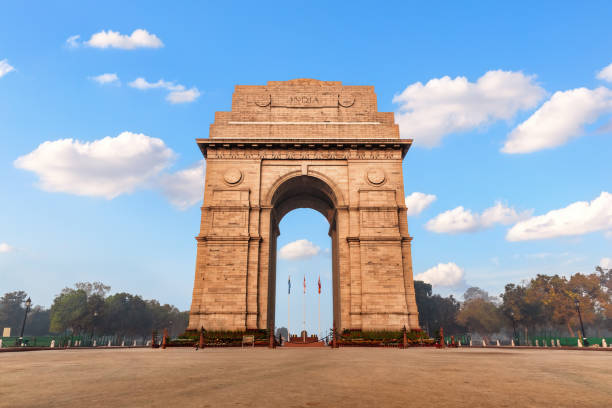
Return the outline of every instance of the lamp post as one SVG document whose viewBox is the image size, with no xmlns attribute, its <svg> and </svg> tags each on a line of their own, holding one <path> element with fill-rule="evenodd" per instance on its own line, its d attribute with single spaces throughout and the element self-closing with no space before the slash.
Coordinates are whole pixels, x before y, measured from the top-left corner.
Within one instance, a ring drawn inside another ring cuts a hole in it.
<svg viewBox="0 0 612 408">
<path fill-rule="evenodd" d="M 513 326 L 513 331 L 514 339 L 518 344 L 519 342 L 519 340 L 517 336 L 516 329 L 516 324 L 514 316 L 514 312 L 512 311 L 511 310 L 510 314 Z"/>
<path fill-rule="evenodd" d="M 31 300 L 28 296 L 28 298 L 25 303 L 26 308 L 21 330 L 20 335 L 18 342 L 18 344 L 20 347 L 23 343 L 23 337 L 25 325 L 28 313 L 30 310 L 31 304 Z"/>
<path fill-rule="evenodd" d="M 94 344 L 95 340 L 95 333 L 96 323 L 98 315 L 98 312 L 96 311 L 94 311 L 93 316 L 93 321 L 92 338 L 92 345 Z"/>
<path fill-rule="evenodd" d="M 581 327 L 581 330 L 583 339 L 580 339 L 584 341 L 586 339 L 586 335 L 584 329 L 583 322 L 581 316 L 579 300 L 578 298 L 575 299 L 575 303 L 576 309 L 578 314 Z"/>
</svg>

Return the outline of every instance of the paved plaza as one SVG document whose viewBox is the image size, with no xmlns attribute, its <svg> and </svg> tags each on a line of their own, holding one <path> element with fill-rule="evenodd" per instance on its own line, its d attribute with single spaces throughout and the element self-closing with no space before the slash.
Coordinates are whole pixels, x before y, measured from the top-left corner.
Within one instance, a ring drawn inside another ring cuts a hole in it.
<svg viewBox="0 0 612 408">
<path fill-rule="evenodd" d="M 207 349 L 198 351 L 185 349 L 70 350 L 0 353 L 0 407 L 170 407 L 218 407 L 222 406 L 269 407 L 477 407 L 605 407 L 612 401 L 612 353 L 580 351 L 476 349 L 410 349 L 406 350 L 373 348 L 315 349 Z"/>
</svg>

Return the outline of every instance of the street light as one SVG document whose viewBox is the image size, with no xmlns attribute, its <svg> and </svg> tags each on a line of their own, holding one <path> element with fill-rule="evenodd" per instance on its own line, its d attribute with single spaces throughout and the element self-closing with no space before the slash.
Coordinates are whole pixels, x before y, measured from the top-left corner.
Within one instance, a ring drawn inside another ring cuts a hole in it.
<svg viewBox="0 0 612 408">
<path fill-rule="evenodd" d="M 516 324 L 514 316 L 514 311 L 511 311 L 510 314 L 513 326 L 514 341 L 515 340 L 518 344 L 519 342 L 519 340 L 517 336 L 516 329 Z"/>
<path fill-rule="evenodd" d="M 30 310 L 31 302 L 31 298 L 30 300 L 29 296 L 25 303 L 26 306 L 25 313 L 23 321 L 19 339 L 18 344 L 20 347 L 23 343 L 23 337 L 25 325 L 28 313 Z"/>
<path fill-rule="evenodd" d="M 92 345 L 94 341 L 95 343 L 95 329 L 97 317 L 98 316 L 98 312 L 96 311 L 94 311 L 93 317 L 93 321 L 92 338 Z"/>
<path fill-rule="evenodd" d="M 579 299 L 577 298 L 575 298 L 575 303 L 576 309 L 578 314 L 581 327 L 582 335 L 582 341 L 586 343 L 586 334 L 584 330 L 583 322 L 581 316 Z"/>
</svg>

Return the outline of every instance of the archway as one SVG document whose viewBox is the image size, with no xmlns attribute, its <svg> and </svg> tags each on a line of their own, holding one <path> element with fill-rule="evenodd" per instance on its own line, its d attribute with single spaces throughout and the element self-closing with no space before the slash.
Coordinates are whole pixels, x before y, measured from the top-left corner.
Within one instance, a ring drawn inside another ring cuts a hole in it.
<svg viewBox="0 0 612 408">
<path fill-rule="evenodd" d="M 394 122 L 393 113 L 378 112 L 374 88 L 369 86 L 343 86 L 340 82 L 299 79 L 284 82 L 272 81 L 263 86 L 237 86 L 233 98 L 231 112 L 217 112 L 208 138 L 196 140 L 206 160 L 205 190 L 197 249 L 193 294 L 189 325 L 189 330 L 264 330 L 273 328 L 275 317 L 276 258 L 279 221 L 292 209 L 311 208 L 323 214 L 330 224 L 329 233 L 332 241 L 333 312 L 335 326 L 339 330 L 394 330 L 419 328 L 412 276 L 411 241 L 407 223 L 402 162 L 412 140 L 400 139 L 398 126 Z"/>
<path fill-rule="evenodd" d="M 276 268 L 278 260 L 278 251 L 277 239 L 280 233 L 279 225 L 285 216 L 295 209 L 304 208 L 312 209 L 322 214 L 329 223 L 328 235 L 331 239 L 331 254 L 333 322 L 339 321 L 340 315 L 338 281 L 339 283 L 338 259 L 338 236 L 337 231 L 338 225 L 337 212 L 338 200 L 332 188 L 324 181 L 316 177 L 297 175 L 283 181 L 276 189 L 271 199 L 272 209 L 270 219 L 271 242 L 270 247 L 271 251 L 270 256 L 268 290 L 268 308 L 269 312 L 267 325 L 268 329 L 274 329 L 276 317 L 276 284 L 278 280 L 276 274 Z M 294 284 L 299 282 L 294 279 Z"/>
</svg>

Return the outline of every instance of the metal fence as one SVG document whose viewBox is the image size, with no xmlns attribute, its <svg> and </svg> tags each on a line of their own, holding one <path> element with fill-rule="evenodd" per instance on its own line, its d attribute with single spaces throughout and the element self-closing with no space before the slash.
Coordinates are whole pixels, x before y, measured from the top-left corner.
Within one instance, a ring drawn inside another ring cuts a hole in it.
<svg viewBox="0 0 612 408">
<path fill-rule="evenodd" d="M 135 337 L 111 335 L 98 336 L 78 335 L 49 335 L 45 336 L 24 336 L 22 347 L 84 347 L 117 346 L 121 347 L 140 346 L 146 345 L 152 339 L 143 337 Z M 2 337 L 1 348 L 14 347 L 19 346 L 19 337 Z"/>
</svg>

